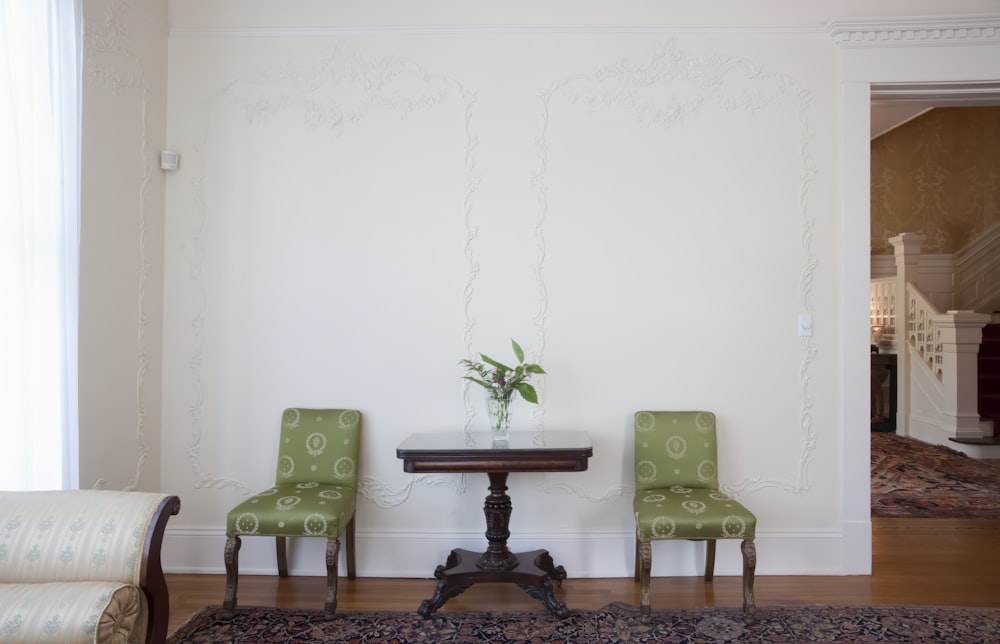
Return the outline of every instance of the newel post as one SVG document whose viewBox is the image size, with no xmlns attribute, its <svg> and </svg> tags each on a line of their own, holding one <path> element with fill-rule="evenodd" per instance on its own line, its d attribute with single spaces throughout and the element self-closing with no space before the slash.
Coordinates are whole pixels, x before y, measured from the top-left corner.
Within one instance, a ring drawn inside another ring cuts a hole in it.
<svg viewBox="0 0 1000 644">
<path fill-rule="evenodd" d="M 894 248 L 896 267 L 895 291 L 896 297 L 896 317 L 895 340 L 897 355 L 897 371 L 896 434 L 909 436 L 910 412 L 910 385 L 911 367 L 909 356 L 911 325 L 911 308 L 907 288 L 909 281 L 917 284 L 922 243 L 927 237 L 914 233 L 904 233 L 889 239 Z"/>
<path fill-rule="evenodd" d="M 955 438 L 979 438 L 983 436 L 978 409 L 978 353 L 982 338 L 982 330 L 992 317 L 972 311 L 960 310 L 930 317 L 938 329 L 942 350 L 942 370 L 945 395 L 945 405 L 942 411 L 944 422 L 942 429 Z"/>
</svg>

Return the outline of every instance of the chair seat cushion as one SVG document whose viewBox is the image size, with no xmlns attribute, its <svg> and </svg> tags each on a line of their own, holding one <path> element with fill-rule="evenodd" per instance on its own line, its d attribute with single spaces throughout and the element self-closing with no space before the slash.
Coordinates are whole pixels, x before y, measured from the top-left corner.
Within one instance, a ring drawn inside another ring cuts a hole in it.
<svg viewBox="0 0 1000 644">
<path fill-rule="evenodd" d="M 351 487 L 317 483 L 289 483 L 277 485 L 250 498 L 236 506 L 227 514 L 227 536 L 248 535 L 287 536 L 316 536 L 339 537 L 354 515 L 357 491 Z"/>
<path fill-rule="evenodd" d="M 641 542 L 659 539 L 754 539 L 757 518 L 742 505 L 719 490 L 703 489 L 674 486 L 669 488 L 644 490 L 636 493 L 633 506 L 636 517 L 637 537 Z"/>
</svg>

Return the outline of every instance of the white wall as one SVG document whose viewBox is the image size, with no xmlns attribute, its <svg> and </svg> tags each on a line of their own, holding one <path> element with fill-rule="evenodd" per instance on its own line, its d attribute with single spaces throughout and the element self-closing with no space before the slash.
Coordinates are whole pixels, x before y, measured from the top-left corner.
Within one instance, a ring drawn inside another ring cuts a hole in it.
<svg viewBox="0 0 1000 644">
<path fill-rule="evenodd" d="M 549 548 L 572 577 L 631 575 L 631 414 L 638 409 L 713 409 L 719 416 L 723 483 L 759 515 L 759 574 L 866 573 L 870 564 L 866 421 L 867 375 L 868 208 L 858 196 L 855 127 L 867 146 L 867 80 L 840 85 L 844 52 L 822 27 L 828 17 L 792 12 L 727 13 L 724 23 L 643 3 L 609 18 L 609 3 L 589 3 L 566 15 L 520 5 L 424 4 L 418 16 L 399 6 L 332 3 L 202 2 L 174 0 L 170 6 L 166 147 L 181 152 L 181 170 L 166 177 L 164 256 L 161 489 L 182 495 L 183 509 L 168 527 L 164 564 L 172 571 L 220 572 L 227 508 L 272 481 L 278 419 L 285 406 L 353 406 L 364 412 L 363 494 L 358 513 L 360 575 L 428 577 L 452 547 L 482 548 L 485 476 L 405 475 L 394 447 L 412 431 L 483 429 L 482 395 L 466 387 L 457 361 L 477 350 L 503 357 L 512 336 L 551 374 L 540 381 L 541 405 L 515 407 L 515 430 L 584 429 L 596 449 L 587 473 L 511 476 L 513 549 Z M 696 574 L 701 545 L 657 546 L 653 574 Z M 246 538 L 240 562 L 246 572 L 274 571 L 271 542 Z M 292 552 L 293 572 L 322 574 L 320 544 L 306 543 Z M 739 574 L 738 547 L 720 547 L 719 574 Z M 798 338 L 795 323 L 800 312 L 813 313 L 815 335 Z"/>
<path fill-rule="evenodd" d="M 364 496 L 359 512 L 360 574 L 427 576 L 452 546 L 483 543 L 483 475 L 414 477 L 403 472 L 394 447 L 412 431 L 485 429 L 482 395 L 467 388 L 457 361 L 475 351 L 507 358 L 511 336 L 546 368 L 540 408 L 516 407 L 515 430 L 584 429 L 592 436 L 596 452 L 585 474 L 519 475 L 511 479 L 513 546 L 548 547 L 576 576 L 626 575 L 631 555 L 631 415 L 638 409 L 712 409 L 719 415 L 724 479 L 761 518 L 761 573 L 802 571 L 835 572 L 838 441 L 835 376 L 838 338 L 826 320 L 836 315 L 836 167 L 821 162 L 836 154 L 836 48 L 818 28 L 770 35 L 736 33 L 506 28 L 315 30 L 223 28 L 174 23 L 170 44 L 169 146 L 182 152 L 183 168 L 168 179 L 164 401 L 164 487 L 183 491 L 186 508 L 171 532 L 201 544 L 219 533 L 227 507 L 272 482 L 277 422 L 283 406 L 353 406 L 365 413 Z M 695 571 L 694 556 L 666 553 L 655 560 L 660 571 Z M 797 337 L 797 313 L 810 311 L 819 321 L 815 338 Z M 739 571 L 736 546 L 721 553 L 720 573 Z M 273 561 L 243 556 L 247 569 L 271 569 Z M 188 570 L 206 565 L 180 556 L 172 563 Z M 321 558 L 299 559 L 305 570 L 320 571 Z"/>
<path fill-rule="evenodd" d="M 79 387 L 80 487 L 156 490 L 160 487 L 161 351 L 162 340 L 164 184 L 158 161 L 166 130 L 166 68 L 167 16 L 165 2 L 125 2 L 117 0 L 87 0 L 83 1 L 84 32 L 83 91 Z"/>
</svg>

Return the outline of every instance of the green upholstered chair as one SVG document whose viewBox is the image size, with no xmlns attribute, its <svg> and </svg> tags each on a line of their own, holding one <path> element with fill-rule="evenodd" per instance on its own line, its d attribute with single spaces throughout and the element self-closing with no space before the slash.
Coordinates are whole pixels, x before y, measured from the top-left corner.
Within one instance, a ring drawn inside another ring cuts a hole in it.
<svg viewBox="0 0 1000 644">
<path fill-rule="evenodd" d="M 719 490 L 717 469 L 716 417 L 712 412 L 639 411 L 634 418 L 635 442 L 634 454 L 636 489 L 633 503 L 636 525 L 635 580 L 640 582 L 640 615 L 644 622 L 651 617 L 650 596 L 651 542 L 657 539 L 706 540 L 705 580 L 711 583 L 714 573 L 716 539 L 740 539 L 743 559 L 743 611 L 747 619 L 755 618 L 754 579 L 756 552 L 754 542 L 756 517 L 742 505 Z"/>
<path fill-rule="evenodd" d="M 340 536 L 345 534 L 347 573 L 349 579 L 355 579 L 354 520 L 357 494 L 361 415 L 357 410 L 289 408 L 282 415 L 277 471 L 274 486 L 242 502 L 227 514 L 225 560 L 227 579 L 223 608 L 229 615 L 235 610 L 238 581 L 238 554 L 243 536 L 272 536 L 276 538 L 277 565 L 280 577 L 288 577 L 286 546 L 286 537 L 326 537 L 327 597 L 324 605 L 328 617 L 336 611 Z"/>
</svg>

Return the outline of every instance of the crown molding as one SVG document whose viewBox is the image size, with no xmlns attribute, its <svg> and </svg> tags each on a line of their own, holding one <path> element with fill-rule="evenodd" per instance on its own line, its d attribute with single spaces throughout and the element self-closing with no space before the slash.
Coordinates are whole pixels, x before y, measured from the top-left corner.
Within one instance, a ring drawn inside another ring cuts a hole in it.
<svg viewBox="0 0 1000 644">
<path fill-rule="evenodd" d="M 865 48 L 922 45 L 975 45 L 1000 43 L 1000 14 L 988 14 L 957 17 L 922 17 L 907 19 L 837 20 L 827 23 L 827 31 L 841 47 Z"/>
</svg>

